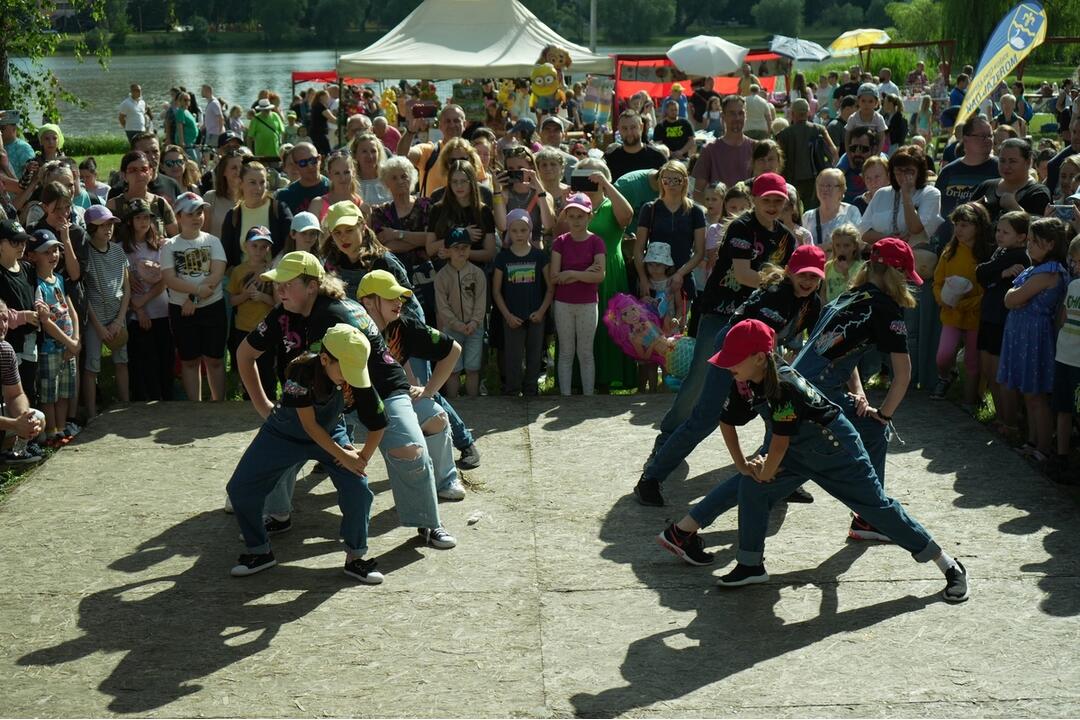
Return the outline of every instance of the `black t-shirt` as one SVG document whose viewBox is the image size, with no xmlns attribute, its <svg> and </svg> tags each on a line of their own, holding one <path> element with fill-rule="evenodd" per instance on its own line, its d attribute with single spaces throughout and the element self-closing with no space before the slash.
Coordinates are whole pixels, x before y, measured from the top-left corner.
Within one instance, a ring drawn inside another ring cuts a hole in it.
<svg viewBox="0 0 1080 720">
<path fill-rule="evenodd" d="M 1004 325 L 1008 311 L 1003 304 L 1005 295 L 1012 286 L 1013 278 L 1002 278 L 1001 273 L 1005 270 L 1018 264 L 1028 268 L 1030 260 L 1024 247 L 1004 248 L 998 247 L 988 261 L 978 264 L 976 268 L 976 279 L 985 290 L 981 303 L 980 322 L 989 324 Z"/>
<path fill-rule="evenodd" d="M 308 120 L 308 133 L 313 137 L 324 137 L 328 135 L 329 129 L 329 124 L 327 118 L 323 114 L 328 108 L 320 102 L 316 102 L 312 104 Z"/>
<path fill-rule="evenodd" d="M 764 228 L 750 210 L 729 223 L 718 251 L 717 261 L 707 281 L 701 303 L 701 312 L 731 315 L 749 298 L 754 289 L 743 285 L 737 279 L 734 272 L 734 261 L 741 259 L 749 260 L 751 269 L 758 271 L 767 262 L 781 267 L 786 265 L 797 244 L 796 237 L 781 223 L 777 220 L 772 230 Z"/>
<path fill-rule="evenodd" d="M 692 111 L 692 115 L 697 122 L 702 122 L 708 107 L 709 100 L 714 97 L 721 97 L 718 93 L 701 88 L 697 88 L 688 98 Z"/>
<path fill-rule="evenodd" d="M 621 146 L 617 147 L 606 154 L 604 158 L 612 177 L 612 183 L 624 175 L 635 170 L 650 169 L 659 169 L 667 160 L 661 151 L 646 145 L 639 152 L 629 153 Z"/>
<path fill-rule="evenodd" d="M 18 260 L 18 270 L 14 271 L 10 270 L 6 267 L 0 266 L 0 297 L 10 310 L 18 311 L 33 310 L 37 277 L 35 267 L 30 263 L 24 260 Z M 15 328 L 10 328 L 7 333 L 6 339 L 17 352 L 22 352 L 25 336 L 36 328 L 32 325 L 27 323 Z"/>
<path fill-rule="evenodd" d="M 683 149 L 689 139 L 694 136 L 693 128 L 687 120 L 677 119 L 670 122 L 666 121 L 658 122 L 653 132 L 653 142 L 665 144 L 671 153 L 675 153 Z"/>
<path fill-rule="evenodd" d="M 1036 182 L 1030 181 L 1015 192 L 1015 199 L 1025 212 L 1038 217 L 1042 216 L 1047 205 L 1051 203 L 1051 193 L 1046 186 Z M 1005 211 L 1000 205 L 997 189 L 999 180 L 997 178 L 984 181 L 977 187 L 971 198 L 971 202 L 978 202 L 984 205 L 990 214 L 992 221 L 996 222 Z"/>
<path fill-rule="evenodd" d="M 907 331 L 902 308 L 882 290 L 869 282 L 841 294 L 833 303 L 847 305 L 833 317 L 818 335 L 815 341 L 815 350 L 828 360 L 835 360 L 856 351 L 868 350 L 872 347 L 886 354 L 907 352 Z"/>
<path fill-rule="evenodd" d="M 374 388 L 356 388 L 349 385 L 337 386 L 330 379 L 316 353 L 305 353 L 288 365 L 281 401 L 282 407 L 297 408 L 311 407 L 316 408 L 327 405 L 333 398 L 334 393 L 341 391 L 344 395 L 344 412 L 355 410 L 359 419 L 370 432 L 386 428 L 388 423 L 383 404 Z"/>
<path fill-rule="evenodd" d="M 403 314 L 396 320 L 387 325 L 383 333 L 389 353 L 398 363 L 403 364 L 413 357 L 437 363 L 450 353 L 454 340 L 447 335 L 415 318 Z"/>
<path fill-rule="evenodd" d="M 826 130 L 834 144 L 838 149 L 839 155 L 844 155 L 846 151 L 846 122 L 838 117 L 829 121 L 826 126 Z"/>
<path fill-rule="evenodd" d="M 827 398 L 793 369 L 785 364 L 778 363 L 779 397 L 771 400 L 765 396 L 764 386 L 753 383 L 734 382 L 721 412 L 721 422 L 734 426 L 747 425 L 758 413 L 758 406 L 762 410 L 761 415 L 774 435 L 790 437 L 797 434 L 803 422 L 811 422 L 823 427 L 833 422 L 842 412 L 840 407 Z"/>
<path fill-rule="evenodd" d="M 765 286 L 754 291 L 748 300 L 736 310 L 730 321 L 732 325 L 743 320 L 755 319 L 765 323 L 776 332 L 776 346 L 787 344 L 800 336 L 803 330 L 812 329 L 817 323 L 821 309 L 821 301 L 819 293 L 812 293 L 808 296 L 801 298 L 796 295 L 794 285 L 786 278 L 782 282 Z"/>
<path fill-rule="evenodd" d="M 501 294 L 510 313 L 524 320 L 532 313 L 540 308 L 547 290 L 543 273 L 548 261 L 547 254 L 536 248 L 531 248 L 524 256 L 517 255 L 509 247 L 500 251 L 494 261 L 494 268 L 502 273 Z"/>
<path fill-rule="evenodd" d="M 841 100 L 847 96 L 857 96 L 858 90 L 861 84 L 857 82 L 848 82 L 839 86 L 835 92 L 833 97 L 837 100 Z"/>
</svg>

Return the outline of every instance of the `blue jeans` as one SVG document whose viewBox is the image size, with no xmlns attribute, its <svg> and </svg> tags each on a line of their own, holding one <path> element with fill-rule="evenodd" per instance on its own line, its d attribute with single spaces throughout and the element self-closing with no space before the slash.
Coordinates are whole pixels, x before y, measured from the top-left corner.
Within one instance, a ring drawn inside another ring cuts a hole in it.
<svg viewBox="0 0 1080 720">
<path fill-rule="evenodd" d="M 738 491 L 739 517 L 739 547 L 735 560 L 742 565 L 762 565 L 770 509 L 775 502 L 787 496 L 809 478 L 911 554 L 919 563 L 936 559 L 941 550 L 924 527 L 908 515 L 898 501 L 886 496 L 856 430 L 844 415 L 840 415 L 830 425 L 823 427 L 806 421 L 791 442 L 782 462 L 782 468 L 771 483 L 758 483 L 752 478 L 740 475 Z"/>
<path fill-rule="evenodd" d="M 465 450 L 474 443 L 474 437 L 468 429 L 449 401 L 437 393 L 434 397 L 435 402 L 440 405 L 446 413 L 450 423 L 450 428 L 453 440 L 453 446 L 459 450 Z M 431 367 L 428 361 L 413 357 L 409 362 L 418 382 L 423 385 L 431 378 Z"/>
<path fill-rule="evenodd" d="M 373 494 L 369 488 L 366 476 L 358 476 L 336 465 L 330 455 L 313 441 L 299 439 L 291 433 L 282 433 L 272 415 L 260 430 L 242 457 L 227 486 L 227 491 L 249 553 L 258 554 L 269 552 L 270 544 L 263 522 L 264 506 L 269 495 L 289 470 L 295 484 L 295 469 L 309 459 L 323 462 L 338 493 L 338 501 L 343 517 L 340 533 L 347 547 L 360 557 L 367 552 L 368 524 Z M 342 421 L 328 431 L 335 442 L 342 445 L 349 441 Z"/>
<path fill-rule="evenodd" d="M 713 367 L 708 362 L 709 357 L 716 353 L 726 335 L 728 316 L 709 313 L 702 316 L 698 328 L 694 354 L 688 375 L 684 378 L 671 407 L 661 421 L 659 434 L 654 442 L 653 453 L 658 453 L 672 435 L 690 416 L 702 395 L 709 369 Z M 650 476 L 662 480 L 671 471 L 669 470 L 662 475 L 656 475 L 646 472 Z M 673 464 L 677 465 L 681 458 Z"/>
</svg>

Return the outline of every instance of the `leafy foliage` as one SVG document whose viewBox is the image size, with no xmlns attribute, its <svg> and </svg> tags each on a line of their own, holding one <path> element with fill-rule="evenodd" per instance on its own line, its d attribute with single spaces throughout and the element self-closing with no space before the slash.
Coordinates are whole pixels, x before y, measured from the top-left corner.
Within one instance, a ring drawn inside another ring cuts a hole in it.
<svg viewBox="0 0 1080 720">
<path fill-rule="evenodd" d="M 295 32 L 299 25 L 300 20 L 306 9 L 307 0 L 260 0 L 255 9 L 255 16 L 261 25 L 263 36 L 268 45 L 273 45 L 281 42 Z"/>
<path fill-rule="evenodd" d="M 916 42 L 943 39 L 942 12 L 942 4 L 936 0 L 912 0 L 908 2 L 891 2 L 886 5 L 886 12 L 893 22 L 897 32 L 896 40 Z M 956 37 L 951 33 L 948 37 Z"/>
<path fill-rule="evenodd" d="M 758 27 L 766 32 L 791 36 L 797 36 L 802 30 L 804 11 L 804 0 L 762 0 L 752 9 L 752 14 Z"/>
<path fill-rule="evenodd" d="M 617 38 L 622 42 L 643 42 L 650 39 L 662 29 L 670 28 L 675 16 L 675 0 L 598 0 L 598 30 L 603 32 L 608 38 Z"/>
</svg>

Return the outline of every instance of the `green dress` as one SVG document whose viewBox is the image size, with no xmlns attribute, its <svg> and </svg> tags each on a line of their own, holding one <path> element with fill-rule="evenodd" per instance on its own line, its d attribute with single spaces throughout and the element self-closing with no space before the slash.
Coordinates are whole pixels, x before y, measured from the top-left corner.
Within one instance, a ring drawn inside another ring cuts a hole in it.
<svg viewBox="0 0 1080 720">
<path fill-rule="evenodd" d="M 594 342 L 594 351 L 596 371 L 596 384 L 598 388 L 619 389 L 632 389 L 637 387 L 638 376 L 636 363 L 611 340 L 603 319 L 608 300 L 616 294 L 629 292 L 626 266 L 622 252 L 623 228 L 615 218 L 610 200 L 606 198 L 595 210 L 594 216 L 588 227 L 589 231 L 602 238 L 605 244 L 606 254 L 605 278 L 599 287 L 599 301 L 598 308 L 600 319 Z"/>
</svg>

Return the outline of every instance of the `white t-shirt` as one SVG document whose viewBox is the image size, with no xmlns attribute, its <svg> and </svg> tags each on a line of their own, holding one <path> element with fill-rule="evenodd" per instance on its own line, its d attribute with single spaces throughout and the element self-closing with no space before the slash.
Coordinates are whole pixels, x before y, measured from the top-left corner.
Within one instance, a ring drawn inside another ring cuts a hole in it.
<svg viewBox="0 0 1080 720">
<path fill-rule="evenodd" d="M 862 216 L 857 206 L 842 202 L 836 216 L 832 220 L 820 222 L 820 236 L 818 230 L 818 209 L 816 208 L 805 212 L 802 217 L 802 226 L 810 233 L 813 244 L 821 246 L 826 252 L 831 246 L 831 234 L 835 228 L 845 223 L 849 223 L 858 226 Z"/>
<path fill-rule="evenodd" d="M 227 258 L 219 238 L 203 231 L 195 239 L 188 239 L 178 235 L 169 239 L 161 250 L 161 267 L 163 271 L 172 268 L 179 279 L 198 284 L 210 276 L 212 262 L 217 261 L 226 262 Z M 198 302 L 199 306 L 207 306 L 223 298 L 222 281 L 216 287 L 209 298 L 200 298 Z M 188 294 L 169 288 L 169 303 L 183 305 L 188 299 Z"/>
<path fill-rule="evenodd" d="M 215 96 L 209 100 L 204 109 L 203 118 L 205 130 L 208 135 L 220 135 L 224 133 L 224 117 L 221 109 L 220 102 Z"/>
<path fill-rule="evenodd" d="M 878 87 L 878 92 L 879 98 L 884 98 L 885 94 L 890 94 L 900 96 L 900 90 L 897 85 L 890 80 L 879 84 Z"/>
<path fill-rule="evenodd" d="M 769 108 L 769 102 L 759 95 L 752 94 L 746 97 L 746 111 L 745 130 L 760 132 L 768 132 L 770 126 L 768 118 Z"/>
<path fill-rule="evenodd" d="M 144 99 L 134 100 L 130 95 L 119 104 L 119 112 L 125 116 L 125 131 L 130 132 L 142 132 L 146 130 L 146 108 Z"/>
<path fill-rule="evenodd" d="M 896 192 L 890 185 L 876 192 L 858 224 L 861 233 L 871 230 L 888 235 L 902 235 L 908 233 L 902 203 L 895 204 Z M 943 221 L 940 215 L 941 203 L 941 192 L 933 185 L 927 185 L 913 194 L 913 202 L 927 235 L 932 237 Z"/>
<path fill-rule="evenodd" d="M 1080 279 L 1074 279 L 1069 284 L 1064 304 L 1066 315 L 1065 323 L 1059 331 L 1057 340 L 1056 361 L 1072 367 L 1080 367 Z"/>
</svg>

